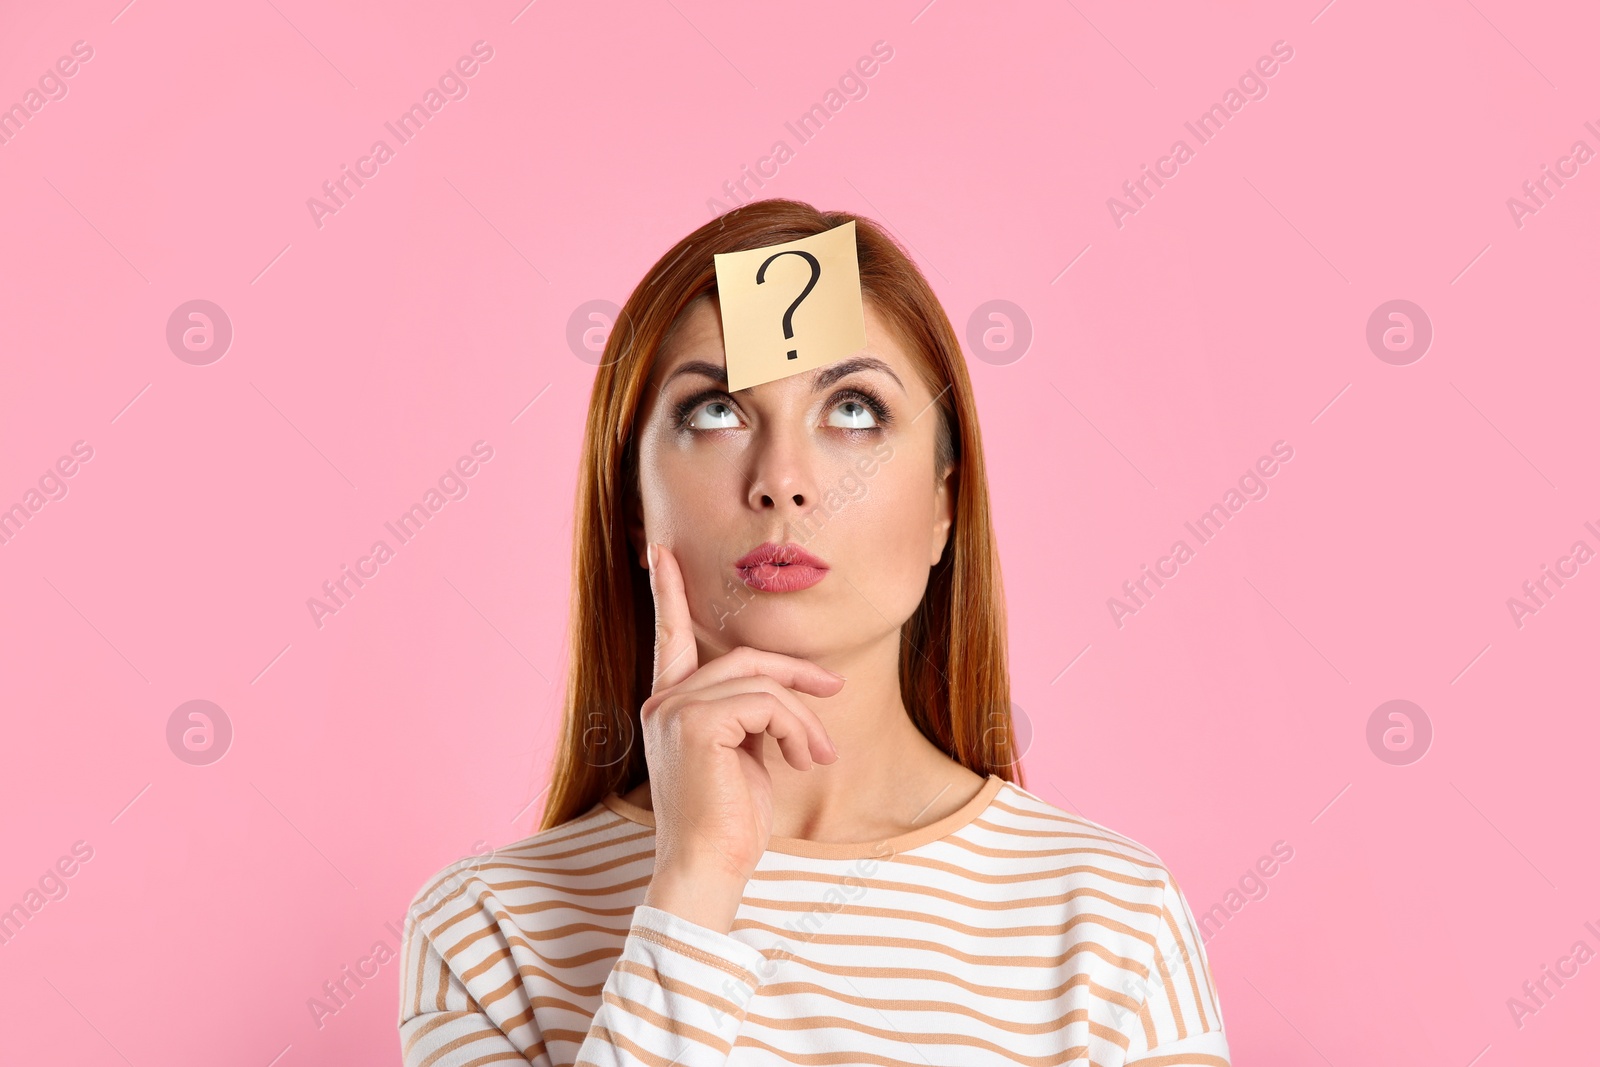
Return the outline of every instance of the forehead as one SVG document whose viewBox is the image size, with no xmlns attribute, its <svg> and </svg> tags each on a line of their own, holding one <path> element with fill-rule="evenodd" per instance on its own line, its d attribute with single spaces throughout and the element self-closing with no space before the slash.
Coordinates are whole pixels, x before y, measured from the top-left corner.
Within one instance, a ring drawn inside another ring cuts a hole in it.
<svg viewBox="0 0 1600 1067">
<path fill-rule="evenodd" d="M 705 294 L 692 301 L 680 315 L 661 347 L 651 377 L 657 389 L 678 365 L 693 361 L 704 361 L 726 368 L 719 303 L 713 294 Z M 893 330 L 868 298 L 864 303 L 866 344 L 862 352 L 878 357 L 891 366 L 909 391 L 917 391 L 922 377 L 921 369 Z M 786 382 L 807 382 L 825 367 L 762 384 L 777 385 Z"/>
</svg>

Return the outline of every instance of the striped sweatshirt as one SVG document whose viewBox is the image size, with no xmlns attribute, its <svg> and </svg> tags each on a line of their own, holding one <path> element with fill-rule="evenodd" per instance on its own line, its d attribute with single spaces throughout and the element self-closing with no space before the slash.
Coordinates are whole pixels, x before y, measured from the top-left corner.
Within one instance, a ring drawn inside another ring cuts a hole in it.
<svg viewBox="0 0 1600 1067">
<path fill-rule="evenodd" d="M 992 773 L 970 802 L 946 817 L 905 834 L 870 843 L 823 843 L 774 836 L 745 889 L 730 933 L 724 934 L 642 903 L 654 866 L 654 814 L 611 793 L 583 815 L 518 842 L 450 865 L 422 888 L 408 912 L 398 1028 L 406 1067 L 471 1067 L 502 1062 L 550 1067 L 697 1067 L 852 1064 L 970 1067 L 992 1064 L 1170 1067 L 1229 1067 L 1218 1000 L 1193 916 L 1166 866 L 1137 842 L 1063 811 Z"/>
</svg>

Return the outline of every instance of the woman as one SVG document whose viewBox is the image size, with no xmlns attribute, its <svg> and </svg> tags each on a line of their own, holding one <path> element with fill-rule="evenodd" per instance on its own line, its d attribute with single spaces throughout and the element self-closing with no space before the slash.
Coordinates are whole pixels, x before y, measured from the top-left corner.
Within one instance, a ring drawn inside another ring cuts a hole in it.
<svg viewBox="0 0 1600 1067">
<path fill-rule="evenodd" d="M 699 228 L 660 259 L 627 300 L 595 380 L 578 483 L 569 680 L 564 723 L 540 833 L 445 869 L 421 890 L 410 911 L 399 1024 L 406 1063 L 415 1067 L 521 1062 L 543 1065 L 952 1064 L 1228 1065 L 1217 998 L 1192 916 L 1169 871 L 1139 843 L 1057 809 L 1023 788 L 1012 745 L 1002 599 L 974 401 L 957 339 L 930 286 L 904 253 L 870 220 L 782 199 L 748 203 Z M 713 256 L 810 237 L 855 219 L 868 344 L 857 354 L 817 369 L 728 393 Z"/>
</svg>

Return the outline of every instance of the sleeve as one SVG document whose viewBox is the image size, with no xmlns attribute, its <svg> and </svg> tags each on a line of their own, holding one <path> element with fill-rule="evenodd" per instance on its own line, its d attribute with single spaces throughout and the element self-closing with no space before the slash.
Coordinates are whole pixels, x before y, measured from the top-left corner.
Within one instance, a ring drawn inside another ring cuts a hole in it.
<svg viewBox="0 0 1600 1067">
<path fill-rule="evenodd" d="M 590 1018 L 582 990 L 552 971 L 483 882 L 471 877 L 428 910 L 415 904 L 408 918 L 401 980 L 400 1037 L 405 1067 L 474 1067 L 501 1062 L 588 1067 L 719 1067 L 726 1063 L 748 1004 L 760 983 L 766 957 L 755 947 L 656 908 L 637 906 L 621 952 L 602 987 L 598 1008 Z M 548 1020 L 572 1020 L 571 1028 L 542 1030 L 535 1009 Z"/>
<path fill-rule="evenodd" d="M 1156 952 L 1126 1058 L 1127 1067 L 1230 1067 L 1230 1059 L 1216 991 L 1195 920 L 1171 873 L 1164 873 L 1162 906 L 1155 934 Z"/>
<path fill-rule="evenodd" d="M 464 1067 L 503 1062 L 553 1067 L 529 1006 L 521 1024 L 509 1024 L 509 1031 L 482 1007 L 444 960 L 419 922 L 407 922 L 406 950 L 402 958 L 400 1037 L 404 1067 Z"/>
<path fill-rule="evenodd" d="M 605 984 L 600 1003 L 576 1062 L 587 1067 L 639 1067 L 670 1062 L 676 1067 L 718 1067 L 726 1063 L 747 1008 L 766 969 L 766 957 L 755 947 L 660 909 L 637 906 L 625 945 Z"/>
</svg>

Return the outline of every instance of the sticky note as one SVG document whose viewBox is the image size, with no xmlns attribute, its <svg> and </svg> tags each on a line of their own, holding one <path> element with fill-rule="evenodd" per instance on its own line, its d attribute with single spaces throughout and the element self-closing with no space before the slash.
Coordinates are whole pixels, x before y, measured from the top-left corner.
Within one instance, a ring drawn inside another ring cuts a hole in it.
<svg viewBox="0 0 1600 1067">
<path fill-rule="evenodd" d="M 864 314 L 857 255 L 855 221 L 806 238 L 756 249 L 714 255 L 729 389 L 735 391 L 820 367 L 859 352 L 866 344 Z"/>
</svg>

